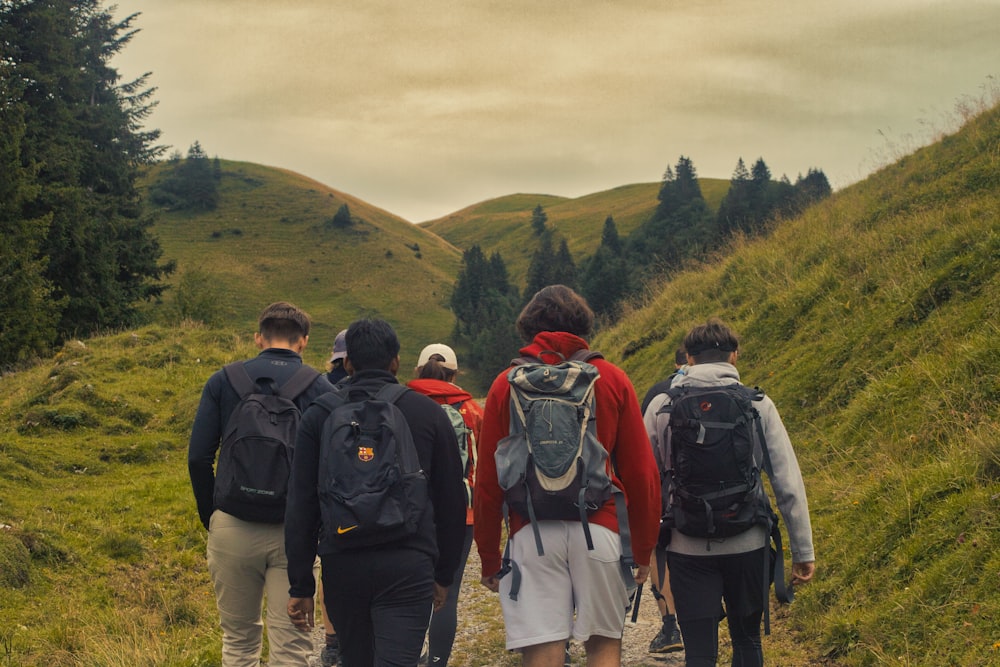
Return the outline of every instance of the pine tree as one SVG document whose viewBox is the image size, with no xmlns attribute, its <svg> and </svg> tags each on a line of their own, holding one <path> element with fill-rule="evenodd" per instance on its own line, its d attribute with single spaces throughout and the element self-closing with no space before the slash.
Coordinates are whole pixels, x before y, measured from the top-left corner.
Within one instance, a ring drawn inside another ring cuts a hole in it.
<svg viewBox="0 0 1000 667">
<path fill-rule="evenodd" d="M 551 273 L 550 284 L 561 284 L 576 290 L 577 282 L 577 269 L 575 263 L 569 250 L 567 240 L 561 239 L 559 248 L 555 256 L 554 265 Z"/>
<path fill-rule="evenodd" d="M 606 219 L 602 233 L 602 242 L 593 256 L 586 261 L 581 271 L 581 291 L 600 320 L 614 320 L 620 312 L 622 301 L 629 292 L 628 273 L 622 247 L 613 218 L 610 214 Z"/>
<path fill-rule="evenodd" d="M 535 235 L 541 237 L 546 233 L 547 229 L 546 230 L 547 215 L 541 205 L 536 205 L 536 206 L 532 213 L 531 225 Z"/>
<path fill-rule="evenodd" d="M 43 275 L 45 265 L 39 254 L 39 249 L 49 226 L 49 218 L 27 219 L 22 216 L 22 206 L 32 195 L 32 172 L 21 163 L 20 146 L 25 132 L 24 105 L 20 101 L 23 82 L 13 75 L 11 63 L 5 53 L 7 44 L 0 39 L 0 369 L 44 352 L 55 340 L 59 304 L 50 298 L 52 287 Z"/>
<path fill-rule="evenodd" d="M 747 227 L 751 212 L 751 177 L 741 157 L 738 161 L 730 181 L 730 186 L 722 200 L 717 215 L 717 225 L 721 235 L 726 236 Z"/>
<path fill-rule="evenodd" d="M 552 242 L 552 233 L 547 229 L 539 238 L 539 244 L 532 256 L 527 270 L 525 300 L 529 300 L 539 290 L 555 282 L 555 271 L 556 257 Z"/>
<path fill-rule="evenodd" d="M 499 253 L 495 253 L 487 260 L 479 246 L 475 245 L 463 253 L 463 262 L 451 299 L 451 308 L 457 320 L 453 337 L 457 345 L 466 347 L 468 352 L 466 365 L 471 369 L 490 376 L 504 367 L 517 352 L 519 346 L 514 324 L 517 315 L 518 299 L 517 290 L 509 284 L 507 269 Z"/>
<path fill-rule="evenodd" d="M 163 251 L 149 231 L 152 220 L 142 214 L 135 182 L 139 167 L 164 151 L 155 144 L 159 131 L 141 131 L 141 124 L 151 111 L 153 89 L 146 84 L 148 74 L 124 84 L 108 62 L 127 45 L 136 32 L 131 26 L 137 14 L 117 23 L 95 0 L 36 0 L 32 2 L 0 2 L 0 44 L 5 44 L 5 62 L 24 86 L 15 92 L 24 114 L 24 132 L 18 147 L 20 164 L 27 169 L 31 179 L 15 215 L 20 220 L 48 220 L 48 229 L 34 258 L 46 264 L 42 276 L 54 287 L 48 298 L 59 307 L 58 338 L 88 334 L 99 329 L 132 325 L 138 320 L 137 302 L 159 298 L 165 286 L 158 281 L 173 269 L 173 263 L 158 264 Z"/>
<path fill-rule="evenodd" d="M 659 203 L 652 217 L 636 228 L 629 237 L 627 255 L 630 272 L 629 283 L 634 286 L 642 285 L 654 276 L 664 274 L 674 270 L 687 259 L 702 256 L 708 249 L 716 246 L 719 236 L 714 215 L 710 213 L 701 192 L 693 162 L 681 155 L 674 169 L 668 169 L 658 195 Z"/>
</svg>

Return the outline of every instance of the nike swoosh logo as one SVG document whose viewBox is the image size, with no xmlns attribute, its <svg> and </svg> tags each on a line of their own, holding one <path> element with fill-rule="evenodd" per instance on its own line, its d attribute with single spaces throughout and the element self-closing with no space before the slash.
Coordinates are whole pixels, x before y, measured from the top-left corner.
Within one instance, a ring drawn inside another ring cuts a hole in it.
<svg viewBox="0 0 1000 667">
<path fill-rule="evenodd" d="M 358 525 L 357 524 L 345 528 L 340 526 L 338 526 L 337 530 L 337 534 L 343 534 L 348 532 L 358 527 Z"/>
</svg>

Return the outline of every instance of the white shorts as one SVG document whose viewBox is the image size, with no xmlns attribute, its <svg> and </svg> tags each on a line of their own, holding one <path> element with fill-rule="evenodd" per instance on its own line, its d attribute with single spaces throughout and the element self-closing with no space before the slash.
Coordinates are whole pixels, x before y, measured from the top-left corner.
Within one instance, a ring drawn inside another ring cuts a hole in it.
<svg viewBox="0 0 1000 667">
<path fill-rule="evenodd" d="M 625 615 L 629 600 L 620 565 L 621 546 L 618 534 L 602 526 L 589 524 L 595 549 L 588 551 L 582 525 L 576 521 L 540 521 L 538 525 L 544 552 L 544 556 L 538 557 L 532 526 L 528 525 L 517 532 L 511 543 L 511 558 L 520 570 L 521 580 L 517 600 L 511 600 L 509 595 L 512 577 L 509 573 L 500 580 L 500 598 L 506 630 L 506 648 L 510 650 L 571 638 L 583 642 L 593 635 L 618 639 L 622 637 Z"/>
</svg>

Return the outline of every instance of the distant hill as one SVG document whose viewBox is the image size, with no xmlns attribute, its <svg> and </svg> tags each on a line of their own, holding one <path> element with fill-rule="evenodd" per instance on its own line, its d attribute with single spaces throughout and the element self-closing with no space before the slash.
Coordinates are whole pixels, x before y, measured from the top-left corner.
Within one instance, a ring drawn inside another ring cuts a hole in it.
<svg viewBox="0 0 1000 667">
<path fill-rule="evenodd" d="M 161 212 L 153 230 L 164 248 L 164 257 L 178 260 L 178 273 L 171 279 L 175 285 L 186 272 L 193 271 L 206 278 L 217 293 L 218 307 L 228 312 L 226 319 L 241 330 L 255 330 L 257 314 L 264 305 L 275 300 L 289 300 L 310 312 L 315 325 L 307 355 L 319 366 L 326 360 L 336 332 L 361 315 L 382 316 L 398 327 L 405 354 L 414 358 L 426 341 L 446 339 L 454 323 L 447 304 L 461 260 L 460 251 L 432 233 L 368 203 L 289 171 L 249 163 L 221 160 L 220 203 L 216 210 L 198 214 Z M 355 224 L 345 229 L 330 224 L 342 204 L 347 204 Z M 143 181 L 148 185 L 166 166 L 161 164 L 151 169 Z"/>
<path fill-rule="evenodd" d="M 548 226 L 556 230 L 557 238 L 564 237 L 576 263 L 593 254 L 600 243 L 604 223 L 609 214 L 613 217 L 620 236 L 624 237 L 652 215 L 658 203 L 657 197 L 661 184 L 657 182 L 625 185 L 609 190 L 570 199 L 548 195 L 517 194 L 493 199 L 470 206 L 438 219 L 420 223 L 421 227 L 436 234 L 457 247 L 465 249 L 478 244 L 487 256 L 498 251 L 503 258 L 514 283 L 521 289 L 525 284 L 527 268 L 536 244 L 530 224 L 533 209 L 540 204 L 548 217 Z M 713 179 L 698 179 L 709 209 L 716 210 L 729 186 L 729 180 Z"/>
</svg>

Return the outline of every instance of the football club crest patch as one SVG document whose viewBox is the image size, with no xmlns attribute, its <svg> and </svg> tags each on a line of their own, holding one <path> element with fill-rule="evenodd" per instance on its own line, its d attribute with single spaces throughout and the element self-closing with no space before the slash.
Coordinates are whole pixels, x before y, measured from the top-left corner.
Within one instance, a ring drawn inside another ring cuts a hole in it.
<svg viewBox="0 0 1000 667">
<path fill-rule="evenodd" d="M 370 447 L 362 447 L 364 446 L 358 448 L 358 459 L 364 462 L 369 462 L 373 460 L 374 456 L 374 448 Z"/>
</svg>

